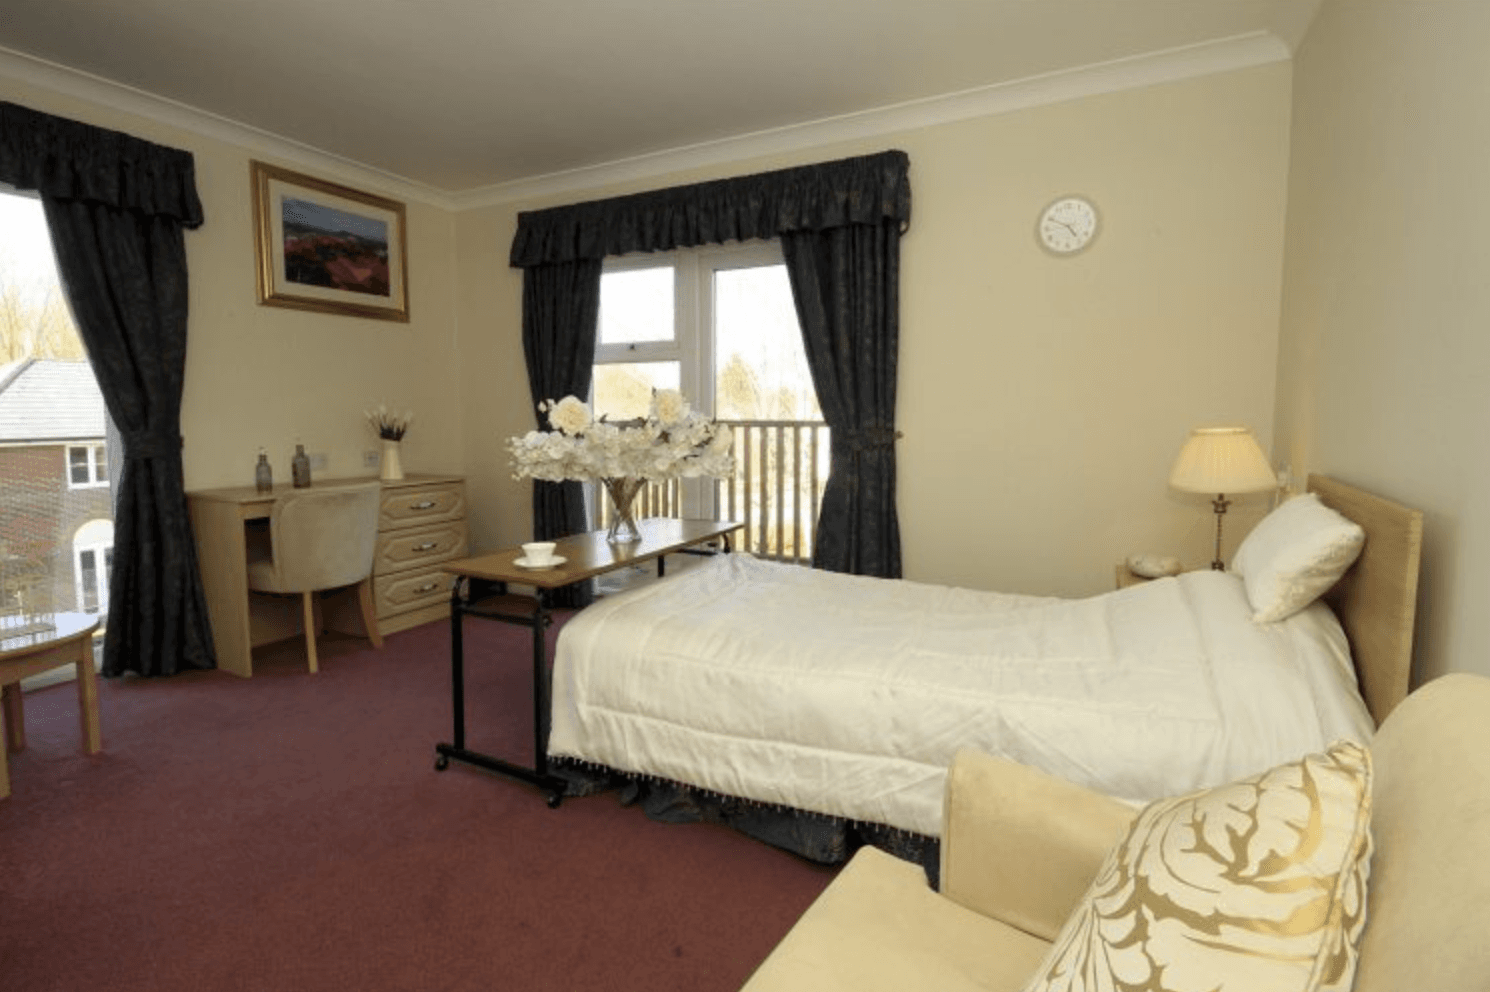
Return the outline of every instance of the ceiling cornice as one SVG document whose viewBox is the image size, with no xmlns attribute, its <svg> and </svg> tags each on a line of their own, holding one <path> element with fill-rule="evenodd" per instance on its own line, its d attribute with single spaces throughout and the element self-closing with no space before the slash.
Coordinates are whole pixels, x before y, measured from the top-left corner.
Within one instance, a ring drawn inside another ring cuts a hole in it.
<svg viewBox="0 0 1490 992">
<path fill-rule="evenodd" d="M 0 78 L 7 77 L 246 148 L 256 154 L 393 196 L 456 211 L 545 198 L 747 159 L 800 151 L 831 144 L 869 139 L 905 131 L 1289 60 L 1289 47 L 1272 33 L 1259 31 L 1204 43 L 1140 55 L 914 101 L 460 192 L 440 190 L 188 105 L 8 49 L 0 48 Z"/>
<path fill-rule="evenodd" d="M 1258 32 L 1131 57 L 745 135 L 451 194 L 461 209 L 548 197 L 756 157 L 794 152 L 834 143 L 868 139 L 910 130 L 1283 61 L 1292 58 L 1288 46 L 1269 32 Z"/>
<path fill-rule="evenodd" d="M 0 47 L 0 83 L 6 78 L 56 92 L 244 148 L 255 155 L 350 185 L 400 199 L 421 202 L 452 211 L 460 209 L 450 192 L 398 176 L 273 133 L 171 99 L 6 48 Z"/>
</svg>

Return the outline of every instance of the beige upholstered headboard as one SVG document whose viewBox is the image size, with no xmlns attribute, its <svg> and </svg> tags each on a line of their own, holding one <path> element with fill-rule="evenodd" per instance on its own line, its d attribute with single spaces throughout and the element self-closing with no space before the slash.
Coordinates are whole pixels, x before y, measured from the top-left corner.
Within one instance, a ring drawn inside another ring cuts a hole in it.
<svg viewBox="0 0 1490 992">
<path fill-rule="evenodd" d="M 1378 725 L 1409 692 L 1416 604 L 1422 542 L 1423 512 L 1411 509 L 1325 476 L 1310 475 L 1307 489 L 1318 494 L 1322 502 L 1362 526 L 1367 536 L 1360 558 L 1325 598 L 1342 623 L 1350 643 L 1361 691 L 1369 710 Z"/>
</svg>

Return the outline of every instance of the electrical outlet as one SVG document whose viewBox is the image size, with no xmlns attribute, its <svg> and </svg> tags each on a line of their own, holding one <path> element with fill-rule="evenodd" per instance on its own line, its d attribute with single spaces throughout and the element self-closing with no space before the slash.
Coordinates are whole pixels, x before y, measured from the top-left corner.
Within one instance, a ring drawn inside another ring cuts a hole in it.
<svg viewBox="0 0 1490 992">
<path fill-rule="evenodd" d="M 328 456 L 324 453 L 309 453 L 308 456 L 310 467 L 312 471 L 323 471 L 327 469 L 328 465 Z"/>
<path fill-rule="evenodd" d="M 366 449 L 363 454 L 363 464 L 365 468 L 378 468 L 380 465 L 380 452 L 375 449 Z"/>
</svg>

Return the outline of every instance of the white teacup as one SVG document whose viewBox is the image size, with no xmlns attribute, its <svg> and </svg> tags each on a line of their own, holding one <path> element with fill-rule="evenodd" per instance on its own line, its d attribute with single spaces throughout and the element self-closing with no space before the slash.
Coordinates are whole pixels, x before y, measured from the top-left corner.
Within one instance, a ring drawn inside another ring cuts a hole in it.
<svg viewBox="0 0 1490 992">
<path fill-rule="evenodd" d="M 526 563 L 532 565 L 543 565 L 551 563 L 554 557 L 555 542 L 530 542 L 521 545 Z"/>
</svg>

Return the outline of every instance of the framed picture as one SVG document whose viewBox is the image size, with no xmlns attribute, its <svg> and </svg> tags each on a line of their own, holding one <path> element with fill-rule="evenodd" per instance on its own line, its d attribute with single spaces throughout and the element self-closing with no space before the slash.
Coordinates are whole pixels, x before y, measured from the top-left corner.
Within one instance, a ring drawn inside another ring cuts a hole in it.
<svg viewBox="0 0 1490 992">
<path fill-rule="evenodd" d="M 254 205 L 259 303 L 266 305 L 404 322 L 409 320 L 404 204 L 256 161 L 250 163 Z"/>
</svg>

